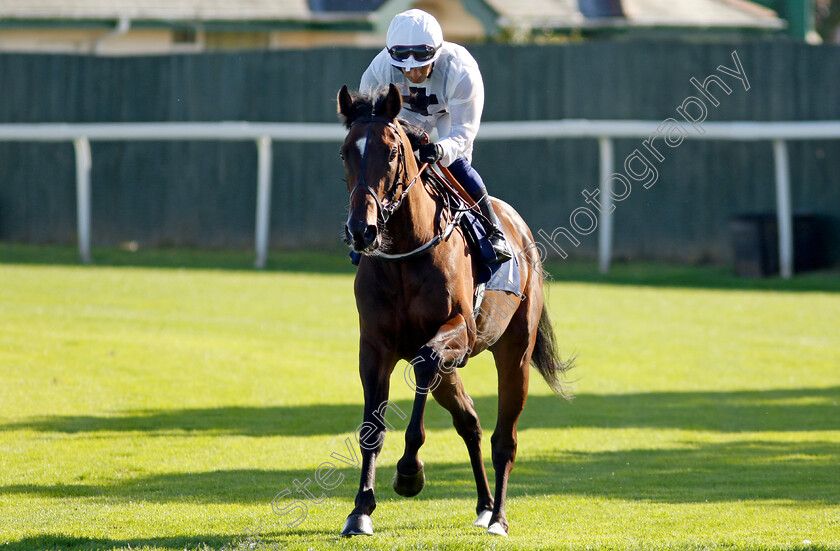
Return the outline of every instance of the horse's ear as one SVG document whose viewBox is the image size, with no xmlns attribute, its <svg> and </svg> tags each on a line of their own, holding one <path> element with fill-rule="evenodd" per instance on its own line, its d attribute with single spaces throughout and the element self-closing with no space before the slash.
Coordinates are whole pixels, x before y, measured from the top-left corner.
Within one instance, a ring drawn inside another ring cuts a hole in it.
<svg viewBox="0 0 840 551">
<path fill-rule="evenodd" d="M 395 119 L 399 113 L 402 107 L 402 97 L 397 87 L 392 83 L 391 83 L 383 103 L 380 108 L 380 113 L 377 114 L 385 117 L 390 120 Z"/>
<path fill-rule="evenodd" d="M 345 124 L 352 119 L 355 112 L 355 109 L 352 97 L 348 89 L 346 83 L 339 92 L 337 97 L 338 111 L 341 121 Z"/>
</svg>

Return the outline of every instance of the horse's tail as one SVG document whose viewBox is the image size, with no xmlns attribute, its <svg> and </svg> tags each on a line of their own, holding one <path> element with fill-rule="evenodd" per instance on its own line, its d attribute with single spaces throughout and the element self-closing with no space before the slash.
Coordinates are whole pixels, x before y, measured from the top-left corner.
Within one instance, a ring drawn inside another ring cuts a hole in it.
<svg viewBox="0 0 840 551">
<path fill-rule="evenodd" d="M 555 394 L 567 399 L 571 399 L 572 395 L 563 385 L 565 373 L 574 367 L 574 357 L 564 362 L 560 357 L 553 328 L 551 324 L 547 310 L 544 303 L 538 325 L 535 345 L 531 359 L 531 363 L 543 377 Z"/>
</svg>

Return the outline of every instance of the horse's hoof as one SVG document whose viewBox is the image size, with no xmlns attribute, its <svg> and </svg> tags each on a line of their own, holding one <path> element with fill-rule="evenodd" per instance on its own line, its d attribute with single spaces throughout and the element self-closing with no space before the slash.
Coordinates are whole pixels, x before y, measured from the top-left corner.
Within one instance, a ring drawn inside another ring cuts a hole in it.
<svg viewBox="0 0 840 551">
<path fill-rule="evenodd" d="M 405 497 L 413 497 L 420 493 L 425 484 L 425 479 L 422 461 L 420 469 L 417 473 L 409 475 L 403 474 L 396 470 L 393 481 L 393 488 L 398 495 Z"/>
<path fill-rule="evenodd" d="M 473 526 L 481 528 L 488 529 L 490 524 L 490 520 L 492 516 L 492 510 L 487 509 L 479 513 L 476 520 L 473 524 Z"/>
<path fill-rule="evenodd" d="M 341 532 L 341 536 L 348 537 L 358 535 L 373 535 L 373 524 L 370 516 L 365 514 L 350 514 L 347 519 L 344 527 Z"/>
<path fill-rule="evenodd" d="M 486 534 L 491 535 L 499 536 L 508 537 L 507 531 L 498 521 L 488 527 Z"/>
</svg>

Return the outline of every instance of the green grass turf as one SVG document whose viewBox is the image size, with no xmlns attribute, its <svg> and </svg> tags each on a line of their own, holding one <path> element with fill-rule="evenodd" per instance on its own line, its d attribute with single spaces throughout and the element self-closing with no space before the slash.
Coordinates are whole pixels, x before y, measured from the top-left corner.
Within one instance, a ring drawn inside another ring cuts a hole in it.
<svg viewBox="0 0 840 551">
<path fill-rule="evenodd" d="M 342 467 L 343 482 L 319 503 L 309 503 L 305 520 L 292 529 L 269 507 L 274 495 L 309 477 L 343 445 L 361 420 L 361 389 L 357 373 L 357 323 L 352 291 L 352 272 L 343 253 L 272 253 L 268 271 L 254 272 L 249 253 L 230 252 L 94 250 L 94 267 L 75 266 L 75 251 L 62 247 L 38 248 L 0 245 L 0 549 L 258 549 L 337 549 L 840 549 L 840 280 L 835 273 L 808 274 L 793 280 L 738 280 L 725 269 L 621 264 L 608 276 L 597 275 L 589 263 L 554 263 L 548 301 L 563 355 L 577 354 L 579 367 L 571 373 L 574 402 L 556 399 L 533 370 L 530 396 L 520 423 L 519 450 L 509 489 L 510 539 L 494 539 L 469 526 L 474 517 L 474 486 L 465 451 L 444 410 L 431 403 L 427 410 L 426 488 L 414 499 L 399 498 L 389 484 L 403 445 L 401 433 L 389 434 L 379 464 L 374 537 L 343 540 L 337 536 L 354 498 L 359 470 Z M 461 370 L 485 428 L 485 459 L 489 470 L 489 437 L 495 421 L 495 375 L 486 353 Z M 407 385 L 395 374 L 391 398 L 406 412 L 412 399 Z M 278 503 L 288 507 L 296 498 L 292 494 Z M 389 416 L 400 431 L 406 422 Z M 247 534 L 262 526 L 257 540 Z"/>
</svg>

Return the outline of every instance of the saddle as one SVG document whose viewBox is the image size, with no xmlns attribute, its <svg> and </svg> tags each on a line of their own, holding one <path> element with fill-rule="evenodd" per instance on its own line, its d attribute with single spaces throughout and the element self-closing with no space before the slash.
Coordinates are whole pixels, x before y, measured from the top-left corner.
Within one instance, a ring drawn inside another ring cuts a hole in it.
<svg viewBox="0 0 840 551">
<path fill-rule="evenodd" d="M 476 305 L 480 304 L 485 290 L 500 290 L 520 296 L 520 275 L 516 256 L 501 264 L 497 263 L 496 256 L 484 225 L 483 218 L 476 208 L 472 208 L 476 203 L 469 204 L 454 190 L 463 189 L 445 167 L 437 165 L 427 172 L 431 179 L 438 179 L 445 188 L 452 194 L 450 198 L 455 204 L 450 203 L 450 209 L 457 211 L 460 216 L 459 223 L 472 254 L 479 260 L 478 265 L 476 296 Z"/>
</svg>

